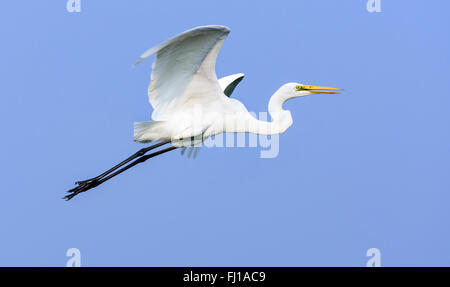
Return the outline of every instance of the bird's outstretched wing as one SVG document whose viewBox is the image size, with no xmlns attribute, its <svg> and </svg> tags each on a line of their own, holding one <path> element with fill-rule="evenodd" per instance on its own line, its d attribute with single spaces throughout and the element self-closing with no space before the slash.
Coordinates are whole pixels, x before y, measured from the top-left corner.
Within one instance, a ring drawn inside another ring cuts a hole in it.
<svg viewBox="0 0 450 287">
<path fill-rule="evenodd" d="M 226 26 L 202 26 L 187 31 L 145 52 L 136 63 L 136 65 L 156 52 L 156 59 L 152 67 L 151 81 L 148 90 L 149 100 L 154 110 L 152 116 L 153 120 L 161 121 L 168 120 L 172 114 L 189 101 L 191 104 L 197 102 L 201 103 L 219 95 L 224 95 L 219 83 L 215 71 L 215 64 L 218 53 L 223 42 L 230 31 Z"/>
</svg>

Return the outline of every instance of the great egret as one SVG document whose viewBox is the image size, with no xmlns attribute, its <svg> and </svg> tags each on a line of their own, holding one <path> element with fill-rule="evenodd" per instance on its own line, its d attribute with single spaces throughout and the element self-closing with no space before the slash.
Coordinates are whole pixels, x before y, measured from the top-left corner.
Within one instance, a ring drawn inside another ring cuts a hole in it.
<svg viewBox="0 0 450 287">
<path fill-rule="evenodd" d="M 192 146 L 192 138 L 200 142 L 211 136 L 226 132 L 236 133 L 245 132 L 269 135 L 282 133 L 291 126 L 293 122 L 290 111 L 282 109 L 282 104 L 288 99 L 315 94 L 341 94 L 333 90 L 342 90 L 337 88 L 306 85 L 298 83 L 287 83 L 277 90 L 270 99 L 268 109 L 272 122 L 261 121 L 252 116 L 241 102 L 229 97 L 238 83 L 242 80 L 243 74 L 232 75 L 218 80 L 215 71 L 216 58 L 222 45 L 230 30 L 224 26 L 202 26 L 187 31 L 143 53 L 135 65 L 140 63 L 152 55 L 156 53 L 156 59 L 152 67 L 151 80 L 148 90 L 149 101 L 153 108 L 152 121 L 148 122 L 137 122 L 134 126 L 134 140 L 138 142 L 159 142 L 154 145 L 142 149 L 117 165 L 96 177 L 85 181 L 75 182 L 78 186 L 70 190 L 65 199 L 69 200 L 76 195 L 100 184 L 126 170 L 153 157 L 180 147 Z M 170 147 L 146 155 L 147 152 L 172 142 Z M 197 113 L 200 108 L 201 114 Z"/>
</svg>

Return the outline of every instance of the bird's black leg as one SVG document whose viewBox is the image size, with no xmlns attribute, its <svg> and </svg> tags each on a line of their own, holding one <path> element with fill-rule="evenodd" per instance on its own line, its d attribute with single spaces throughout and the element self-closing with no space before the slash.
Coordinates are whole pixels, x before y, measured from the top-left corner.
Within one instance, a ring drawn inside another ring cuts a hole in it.
<svg viewBox="0 0 450 287">
<path fill-rule="evenodd" d="M 78 194 L 86 191 L 97 186 L 110 179 L 121 173 L 138 164 L 144 162 L 149 159 L 167 152 L 173 150 L 177 148 L 176 146 L 172 146 L 167 148 L 157 151 L 147 155 L 143 155 L 124 167 L 123 167 L 116 171 L 98 179 L 91 181 L 85 183 L 80 185 L 75 188 L 68 191 L 70 194 L 64 197 L 64 199 L 69 200 Z"/>
<path fill-rule="evenodd" d="M 154 145 L 144 148 L 141 149 L 123 161 L 99 175 L 93 178 L 87 180 L 79 181 L 78 181 L 74 183 L 80 186 L 99 180 L 110 173 L 122 166 L 126 164 L 136 158 L 142 156 L 148 152 L 149 151 L 164 145 L 170 142 L 171 141 L 164 141 Z"/>
</svg>

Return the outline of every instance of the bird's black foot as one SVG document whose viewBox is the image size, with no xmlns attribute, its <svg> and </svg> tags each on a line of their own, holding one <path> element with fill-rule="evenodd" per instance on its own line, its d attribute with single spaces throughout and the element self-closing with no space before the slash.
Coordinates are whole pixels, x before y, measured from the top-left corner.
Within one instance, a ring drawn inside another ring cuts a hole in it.
<svg viewBox="0 0 450 287">
<path fill-rule="evenodd" d="M 88 184 L 90 184 L 95 181 L 96 181 L 96 178 L 92 178 L 87 180 L 77 181 L 74 183 L 79 186 L 80 186 Z"/>
<path fill-rule="evenodd" d="M 67 201 L 71 199 L 75 196 L 92 188 L 93 188 L 99 184 L 96 180 L 88 180 L 84 181 L 76 182 L 76 183 L 78 186 L 66 192 L 70 193 L 63 198 L 63 199 L 67 200 Z"/>
</svg>

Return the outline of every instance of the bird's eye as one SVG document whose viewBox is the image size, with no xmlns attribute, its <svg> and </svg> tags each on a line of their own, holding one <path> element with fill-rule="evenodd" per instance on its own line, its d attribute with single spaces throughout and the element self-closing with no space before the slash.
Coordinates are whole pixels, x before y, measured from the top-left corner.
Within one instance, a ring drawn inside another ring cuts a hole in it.
<svg viewBox="0 0 450 287">
<path fill-rule="evenodd" d="M 297 91 L 300 91 L 304 88 L 300 85 L 297 85 L 296 88 Z"/>
</svg>

